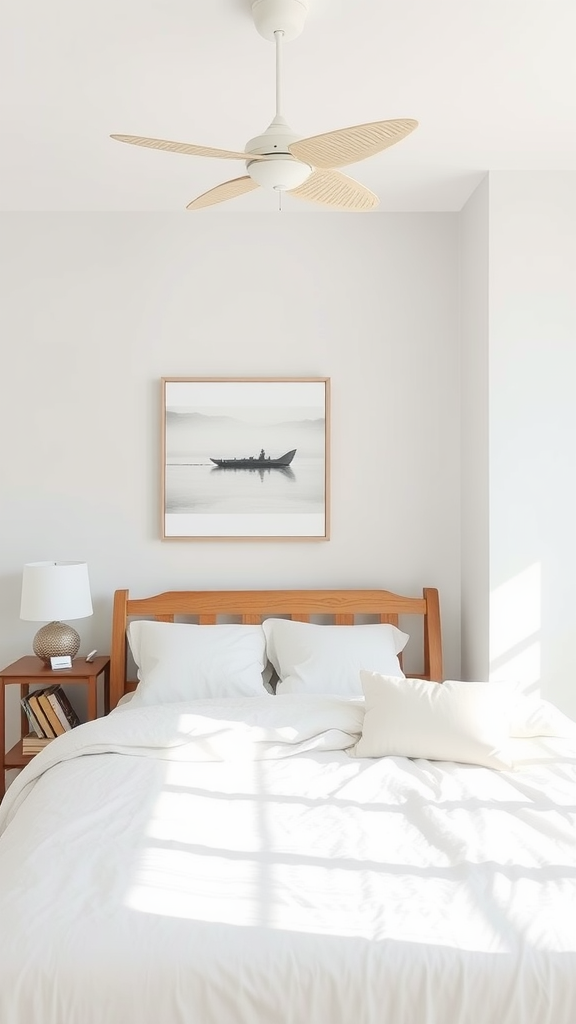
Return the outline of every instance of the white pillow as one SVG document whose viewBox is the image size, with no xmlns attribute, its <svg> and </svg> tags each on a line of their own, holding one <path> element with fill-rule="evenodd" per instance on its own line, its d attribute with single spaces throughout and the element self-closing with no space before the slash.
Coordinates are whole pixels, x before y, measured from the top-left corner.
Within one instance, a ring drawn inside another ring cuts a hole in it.
<svg viewBox="0 0 576 1024">
<path fill-rule="evenodd" d="M 346 696 L 361 696 L 360 669 L 372 670 L 403 677 L 397 655 L 405 646 L 409 637 L 394 626 L 387 624 L 374 624 L 351 626 L 318 625 L 283 619 L 268 618 L 263 623 L 267 654 L 280 678 L 275 691 L 280 694 L 293 693 L 336 694 Z"/>
<path fill-rule="evenodd" d="M 576 722 L 563 713 L 552 703 L 542 699 L 539 692 L 527 695 L 522 693 L 520 681 L 510 683 L 495 683 L 491 685 L 504 686 L 513 691 L 513 698 L 510 710 L 510 737 L 517 738 L 548 737 L 576 737 Z"/>
<path fill-rule="evenodd" d="M 260 626 L 235 624 L 202 626 L 193 624 L 139 620 L 131 622 L 127 630 L 129 644 L 137 667 L 139 683 L 130 706 L 135 706 L 218 697 L 261 696 L 266 694 L 262 675 L 265 662 L 265 643 L 264 632 Z"/>
<path fill-rule="evenodd" d="M 361 738 L 349 752 L 354 757 L 378 757 L 392 755 L 476 764 L 499 769 L 511 768 L 512 764 L 506 753 L 510 724 L 510 706 L 514 696 L 514 688 L 502 683 L 447 681 L 442 684 L 425 680 L 406 679 L 362 671 L 361 678 L 365 699 L 365 714 Z"/>
<path fill-rule="evenodd" d="M 576 737 L 576 723 L 562 712 L 552 703 L 542 699 L 538 696 L 523 696 L 516 701 L 512 708 L 510 727 L 510 736 L 515 737 L 536 737 L 540 736 L 563 737 Z"/>
</svg>

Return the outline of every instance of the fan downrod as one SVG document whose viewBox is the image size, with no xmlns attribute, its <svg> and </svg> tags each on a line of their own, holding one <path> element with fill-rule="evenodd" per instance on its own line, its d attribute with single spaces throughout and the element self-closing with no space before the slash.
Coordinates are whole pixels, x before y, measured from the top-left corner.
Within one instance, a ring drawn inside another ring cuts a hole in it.
<svg viewBox="0 0 576 1024">
<path fill-rule="evenodd" d="M 274 42 L 275 32 L 282 32 L 285 40 L 290 41 L 300 35 L 303 29 L 308 11 L 308 0 L 252 0 L 252 13 L 256 29 L 265 38 Z"/>
</svg>

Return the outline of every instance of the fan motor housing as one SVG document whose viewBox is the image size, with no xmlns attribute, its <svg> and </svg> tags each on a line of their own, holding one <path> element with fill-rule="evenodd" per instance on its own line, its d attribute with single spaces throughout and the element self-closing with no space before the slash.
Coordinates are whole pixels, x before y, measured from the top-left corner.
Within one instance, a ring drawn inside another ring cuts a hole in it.
<svg viewBox="0 0 576 1024">
<path fill-rule="evenodd" d="M 252 14 L 257 31 L 266 39 L 274 41 L 275 32 L 281 31 L 286 41 L 293 40 L 302 33 L 308 11 L 308 0 L 252 0 Z"/>
<path fill-rule="evenodd" d="M 269 126 L 266 131 L 250 140 L 245 147 L 245 153 L 263 156 L 269 156 L 269 160 L 247 161 L 246 167 L 249 175 L 260 185 L 282 191 L 287 191 L 302 185 L 312 172 L 312 167 L 305 162 L 297 160 L 289 151 L 289 145 L 302 137 L 294 133 L 282 115 L 277 115 Z"/>
<path fill-rule="evenodd" d="M 302 137 L 292 131 L 283 118 L 275 118 L 271 125 L 260 135 L 249 140 L 245 147 L 245 153 L 259 155 L 283 155 L 290 156 L 289 145 L 298 140 Z"/>
</svg>

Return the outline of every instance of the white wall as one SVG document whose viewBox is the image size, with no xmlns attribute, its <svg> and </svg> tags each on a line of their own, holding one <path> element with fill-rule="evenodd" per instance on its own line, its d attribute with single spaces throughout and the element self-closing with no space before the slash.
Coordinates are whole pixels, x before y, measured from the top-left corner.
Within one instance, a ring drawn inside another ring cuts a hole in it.
<svg viewBox="0 0 576 1024">
<path fill-rule="evenodd" d="M 500 172 L 490 174 L 489 258 L 490 324 L 489 412 L 490 424 L 490 575 L 491 609 L 490 650 L 492 676 L 520 679 L 528 686 L 541 683 L 542 693 L 576 718 L 576 598 L 574 594 L 576 556 L 576 172 Z"/>
<path fill-rule="evenodd" d="M 89 215 L 31 213 L 0 216 L 0 423 L 3 441 L 0 549 L 0 659 L 3 665 L 29 651 L 36 625 L 18 620 L 21 569 L 26 560 L 84 558 L 89 564 L 95 609 L 93 618 L 77 623 L 86 648 L 108 649 L 113 589 L 126 586 L 141 597 L 167 588 L 286 587 L 384 587 L 416 595 L 424 584 L 440 587 L 448 675 L 459 675 L 460 517 L 458 319 L 458 224 L 454 214 L 329 215 Z M 332 379 L 332 536 L 330 542 L 160 542 L 159 516 L 160 377 L 164 375 L 327 375 Z M 8 728 L 10 741 L 15 737 L 17 718 L 13 700 Z"/>
<path fill-rule="evenodd" d="M 487 679 L 489 670 L 488 634 L 489 630 L 489 584 L 488 411 L 489 292 L 488 285 L 489 209 L 489 180 L 487 175 L 465 205 L 459 217 L 460 239 L 461 431 L 461 592 L 462 674 L 465 679 Z"/>
<path fill-rule="evenodd" d="M 576 572 L 576 462 L 576 403 L 574 399 L 576 367 L 576 176 L 575 172 L 492 172 L 473 194 L 460 216 L 462 408 L 462 667 L 464 677 L 518 680 L 527 691 L 537 689 L 576 718 L 576 646 L 576 605 L 572 582 Z"/>
</svg>

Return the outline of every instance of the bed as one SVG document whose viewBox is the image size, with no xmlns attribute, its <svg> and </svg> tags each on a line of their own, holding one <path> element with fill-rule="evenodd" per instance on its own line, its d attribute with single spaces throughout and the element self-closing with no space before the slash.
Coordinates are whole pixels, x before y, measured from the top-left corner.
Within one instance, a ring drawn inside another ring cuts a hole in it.
<svg viewBox="0 0 576 1024">
<path fill-rule="evenodd" d="M 4 1024 L 403 1024 L 571 1024 L 576 1020 L 576 725 L 550 704 L 495 684 L 443 680 L 438 593 L 430 588 L 414 599 L 382 591 L 172 592 L 141 600 L 119 590 L 114 599 L 110 684 L 111 714 L 58 737 L 20 773 L 0 806 L 0 1021 Z M 407 632 L 420 638 L 420 665 L 405 679 L 411 640 L 405 649 Z"/>
</svg>

